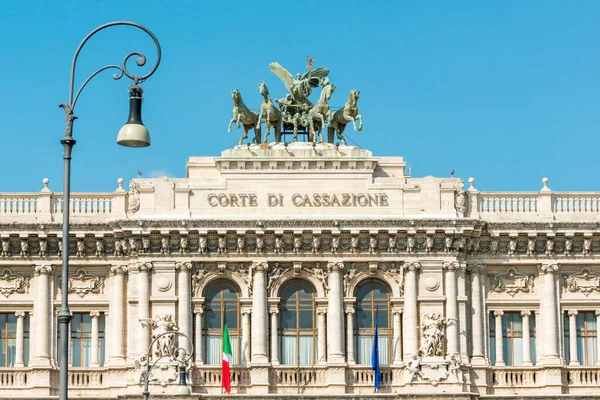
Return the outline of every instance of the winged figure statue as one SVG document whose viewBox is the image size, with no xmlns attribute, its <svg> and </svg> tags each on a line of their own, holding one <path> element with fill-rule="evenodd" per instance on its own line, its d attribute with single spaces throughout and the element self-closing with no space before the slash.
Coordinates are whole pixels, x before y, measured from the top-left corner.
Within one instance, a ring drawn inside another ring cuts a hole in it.
<svg viewBox="0 0 600 400">
<path fill-rule="evenodd" d="M 294 106 L 305 110 L 309 109 L 312 105 L 308 98 L 312 92 L 312 88 L 328 85 L 329 81 L 327 77 L 329 73 L 329 68 L 321 67 L 314 69 L 310 69 L 301 75 L 299 74 L 294 78 L 290 72 L 276 62 L 272 62 L 269 66 L 271 71 L 282 80 L 284 84 L 291 94 L 284 99 L 275 100 L 283 107 L 290 106 Z"/>
</svg>

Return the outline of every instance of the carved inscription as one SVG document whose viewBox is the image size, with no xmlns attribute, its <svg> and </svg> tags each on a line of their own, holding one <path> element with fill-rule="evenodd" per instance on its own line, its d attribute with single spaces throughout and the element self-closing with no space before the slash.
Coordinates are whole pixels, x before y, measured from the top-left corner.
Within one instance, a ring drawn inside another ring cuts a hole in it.
<svg viewBox="0 0 600 400">
<path fill-rule="evenodd" d="M 257 195 L 253 193 L 210 193 L 207 197 L 208 204 L 212 207 L 257 207 L 261 204 L 265 204 L 269 207 L 282 207 L 286 206 L 305 207 L 389 207 L 388 195 L 384 193 L 314 193 L 310 194 L 302 193 L 294 193 L 288 199 L 282 193 L 267 193 L 264 201 L 260 201 Z"/>
</svg>

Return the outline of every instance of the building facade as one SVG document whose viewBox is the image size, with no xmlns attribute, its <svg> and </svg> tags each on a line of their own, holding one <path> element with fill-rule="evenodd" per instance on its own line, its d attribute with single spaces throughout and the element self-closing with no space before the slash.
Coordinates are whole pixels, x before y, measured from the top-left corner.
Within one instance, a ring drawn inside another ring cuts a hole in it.
<svg viewBox="0 0 600 400">
<path fill-rule="evenodd" d="M 191 339 L 175 336 L 172 343 L 159 342 L 151 352 L 150 362 L 172 345 L 192 354 L 189 371 L 191 392 L 209 396 L 221 394 L 222 322 L 227 321 L 233 352 L 232 393 L 314 394 L 324 396 L 373 393 L 374 373 L 370 367 L 374 333 L 377 324 L 382 393 L 458 395 L 589 395 L 597 388 L 600 369 L 598 322 L 600 315 L 600 272 L 599 193 L 555 193 L 545 180 L 539 193 L 478 192 L 471 178 L 465 191 L 461 178 L 411 177 L 402 157 L 375 157 L 366 149 L 328 144 L 281 143 L 235 147 L 216 157 L 190 157 L 185 178 L 138 178 L 125 189 L 121 178 L 114 193 L 73 193 L 70 204 L 62 203 L 62 194 L 51 191 L 48 180 L 39 193 L 0 193 L 0 396 L 51 396 L 58 392 L 58 336 L 56 318 L 60 305 L 61 253 L 70 251 L 69 296 L 71 312 L 69 385 L 74 396 L 113 397 L 141 392 L 140 377 L 152 339 L 165 330 L 177 330 Z M 171 393 L 178 381 L 174 367 L 163 363 L 152 375 L 151 393 Z M 71 208 L 71 247 L 62 250 L 62 209 Z"/>
</svg>

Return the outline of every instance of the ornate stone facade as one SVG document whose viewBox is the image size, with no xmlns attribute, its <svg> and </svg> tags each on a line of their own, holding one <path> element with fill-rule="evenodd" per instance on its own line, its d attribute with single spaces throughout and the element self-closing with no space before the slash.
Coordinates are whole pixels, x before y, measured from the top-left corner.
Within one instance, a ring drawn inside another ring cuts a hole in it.
<svg viewBox="0 0 600 400">
<path fill-rule="evenodd" d="M 235 393 L 316 394 L 322 397 L 373 392 L 373 370 L 365 361 L 361 295 L 365 282 L 379 282 L 386 288 L 385 319 L 379 313 L 381 333 L 388 341 L 387 362 L 381 366 L 382 393 L 470 396 L 549 395 L 568 394 L 576 397 L 593 393 L 600 378 L 600 352 L 581 348 L 581 332 L 587 332 L 586 347 L 600 340 L 594 325 L 600 310 L 600 234 L 600 193 L 553 193 L 546 184 L 536 193 L 479 192 L 470 178 L 466 191 L 460 178 L 410 177 L 402 157 L 374 157 L 368 151 L 349 146 L 303 143 L 238 146 L 217 157 L 191 157 L 187 165 L 187 178 L 140 178 L 132 180 L 129 193 L 122 188 L 122 179 L 115 193 L 74 194 L 68 206 L 46 185 L 39 193 L 0 193 L 0 313 L 14 317 L 14 358 L 5 359 L 0 396 L 28 396 L 42 398 L 56 393 L 58 377 L 56 315 L 60 305 L 61 253 L 70 252 L 69 296 L 71 312 L 90 323 L 90 354 L 84 366 L 71 366 L 69 379 L 74 396 L 111 397 L 140 393 L 139 372 L 152 339 L 168 324 L 191 338 L 194 349 L 190 386 L 195 394 L 220 395 L 220 365 L 208 362 L 207 334 L 208 292 L 217 282 L 227 282 L 236 289 L 239 318 L 239 362 L 232 367 L 232 389 Z M 313 289 L 314 357 L 311 363 L 290 364 L 281 348 L 282 316 L 285 311 L 282 289 L 296 280 Z M 174 373 L 166 368 L 152 379 L 151 393 L 172 393 Z M 62 250 L 62 208 L 73 209 L 70 248 Z M 167 354 L 174 338 L 166 337 L 152 353 Z M 176 346 L 192 351 L 190 343 L 180 342 Z M 71 324 L 74 338 L 81 327 Z"/>
</svg>

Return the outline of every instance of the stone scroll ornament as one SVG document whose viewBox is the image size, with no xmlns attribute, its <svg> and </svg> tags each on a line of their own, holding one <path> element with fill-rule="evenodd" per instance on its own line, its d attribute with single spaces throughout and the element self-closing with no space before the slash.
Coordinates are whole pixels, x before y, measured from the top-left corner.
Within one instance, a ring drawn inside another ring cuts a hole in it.
<svg viewBox="0 0 600 400">
<path fill-rule="evenodd" d="M 563 275 L 565 292 L 566 291 L 573 293 L 582 293 L 586 296 L 595 291 L 600 293 L 600 274 L 592 272 L 589 268 L 585 267 L 579 272 L 573 273 L 569 275 Z"/>
<path fill-rule="evenodd" d="M 74 293 L 82 298 L 88 294 L 102 294 L 104 287 L 104 278 L 93 274 L 88 274 L 84 269 L 80 269 L 74 274 L 69 276 L 68 283 L 68 289 L 69 293 Z"/>
<path fill-rule="evenodd" d="M 29 286 L 29 278 L 22 276 L 22 275 L 13 273 L 10 269 L 4 269 L 0 275 L 0 293 L 7 298 L 14 293 L 27 293 Z"/>
<path fill-rule="evenodd" d="M 514 268 L 510 268 L 505 272 L 495 275 L 491 277 L 493 289 L 495 292 L 502 293 L 506 293 L 513 297 L 519 292 L 528 293 L 533 292 L 534 282 L 534 276 L 517 272 Z"/>
</svg>

